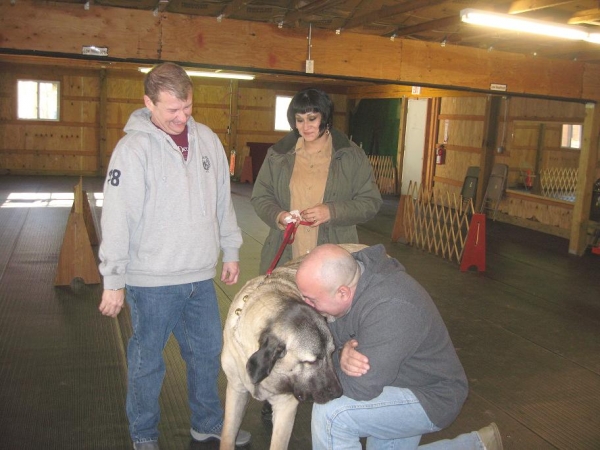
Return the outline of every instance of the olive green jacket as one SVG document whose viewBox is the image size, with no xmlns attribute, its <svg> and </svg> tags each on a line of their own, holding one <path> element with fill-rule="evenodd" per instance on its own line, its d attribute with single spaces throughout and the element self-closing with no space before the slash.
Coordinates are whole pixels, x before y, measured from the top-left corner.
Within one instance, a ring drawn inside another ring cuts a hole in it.
<svg viewBox="0 0 600 450">
<path fill-rule="evenodd" d="M 353 143 L 340 131 L 332 129 L 332 156 L 324 194 L 323 203 L 329 205 L 331 220 L 319 226 L 317 245 L 328 243 L 358 243 L 356 224 L 366 222 L 374 217 L 382 204 L 382 199 L 374 178 L 371 165 L 363 150 Z M 283 241 L 284 233 L 277 225 L 277 217 L 283 211 L 290 211 L 290 192 L 289 185 L 295 160 L 295 147 L 298 138 L 292 131 L 269 149 L 254 184 L 251 201 L 257 215 L 271 228 L 261 251 L 260 273 L 264 274 L 272 263 Z M 291 245 L 287 245 L 277 265 L 283 264 L 292 258 Z"/>
</svg>

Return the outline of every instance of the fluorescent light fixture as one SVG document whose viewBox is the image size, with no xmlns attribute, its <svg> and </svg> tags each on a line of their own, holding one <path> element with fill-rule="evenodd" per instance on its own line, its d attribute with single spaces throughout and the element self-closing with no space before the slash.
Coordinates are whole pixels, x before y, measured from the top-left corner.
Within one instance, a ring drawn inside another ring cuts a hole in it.
<svg viewBox="0 0 600 450">
<path fill-rule="evenodd" d="M 585 40 L 591 43 L 600 44 L 600 33 L 590 33 L 588 38 Z"/>
<path fill-rule="evenodd" d="M 467 23 L 527 33 L 542 35 L 557 38 L 588 41 L 594 43 L 600 43 L 600 33 L 590 33 L 587 28 L 532 19 L 525 18 L 513 15 L 496 13 L 468 8 L 460 11 L 461 21 Z"/>
<path fill-rule="evenodd" d="M 186 72 L 189 76 L 206 77 L 216 78 L 231 79 L 248 80 L 252 80 L 256 77 L 254 75 L 234 73 L 217 71 L 215 72 L 202 71 L 190 70 L 186 70 Z M 152 69 L 148 67 L 144 68 L 140 67 L 138 70 L 143 73 L 147 73 Z"/>
</svg>

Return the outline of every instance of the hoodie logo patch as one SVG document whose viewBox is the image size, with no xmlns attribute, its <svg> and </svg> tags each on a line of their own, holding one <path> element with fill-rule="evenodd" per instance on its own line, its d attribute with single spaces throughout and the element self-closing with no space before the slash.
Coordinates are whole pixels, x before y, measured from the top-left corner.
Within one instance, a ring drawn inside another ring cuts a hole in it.
<svg viewBox="0 0 600 450">
<path fill-rule="evenodd" d="M 205 171 L 208 172 L 211 166 L 209 158 L 207 156 L 203 156 L 202 159 L 202 164 Z"/>
<path fill-rule="evenodd" d="M 121 171 L 117 169 L 113 169 L 108 173 L 107 182 L 108 183 L 109 183 L 113 186 L 119 186 L 120 183 Z"/>
</svg>

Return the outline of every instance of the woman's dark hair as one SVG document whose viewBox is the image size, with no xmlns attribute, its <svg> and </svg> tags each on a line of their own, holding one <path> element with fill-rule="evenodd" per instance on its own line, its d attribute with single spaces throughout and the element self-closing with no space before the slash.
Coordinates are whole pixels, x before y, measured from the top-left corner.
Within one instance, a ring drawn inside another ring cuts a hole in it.
<svg viewBox="0 0 600 450">
<path fill-rule="evenodd" d="M 333 123 L 333 112 L 334 108 L 333 103 L 327 94 L 323 91 L 313 88 L 309 88 L 298 92 L 292 99 L 287 111 L 287 117 L 291 128 L 299 135 L 296 125 L 295 114 L 317 113 L 321 113 L 321 121 L 319 129 L 321 135 L 327 130 L 331 128 Z"/>
</svg>

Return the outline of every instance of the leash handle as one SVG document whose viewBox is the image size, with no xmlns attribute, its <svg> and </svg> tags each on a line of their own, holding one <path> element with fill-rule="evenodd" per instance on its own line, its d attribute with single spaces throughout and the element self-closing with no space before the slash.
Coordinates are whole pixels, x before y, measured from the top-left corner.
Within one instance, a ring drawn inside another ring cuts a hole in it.
<svg viewBox="0 0 600 450">
<path fill-rule="evenodd" d="M 282 244 L 281 244 L 275 257 L 268 269 L 265 276 L 269 276 L 275 268 L 280 259 L 283 252 L 286 246 L 294 242 L 295 234 L 297 229 L 299 225 L 303 225 L 307 226 L 312 224 L 311 222 L 303 221 L 296 222 L 292 222 L 288 223 L 284 232 L 284 236 Z"/>
</svg>

